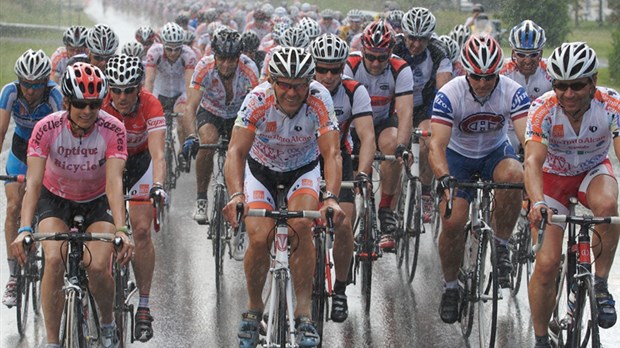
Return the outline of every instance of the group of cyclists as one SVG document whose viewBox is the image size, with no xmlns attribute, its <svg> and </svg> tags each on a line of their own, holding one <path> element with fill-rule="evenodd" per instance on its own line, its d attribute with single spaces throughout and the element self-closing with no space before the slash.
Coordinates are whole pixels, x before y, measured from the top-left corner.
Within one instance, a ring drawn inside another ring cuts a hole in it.
<svg viewBox="0 0 620 348">
<path fill-rule="evenodd" d="M 346 16 L 301 3 L 297 11 L 264 3 L 233 14 L 244 21 L 232 20 L 227 4 L 195 5 L 157 30 L 145 25 L 119 51 L 119 36 L 105 23 L 89 28 L 74 25 L 65 31 L 62 44 L 50 58 L 41 50 L 26 50 L 15 62 L 16 81 L 5 85 L 0 94 L 0 146 L 4 141 L 11 118 L 16 125 L 6 167 L 7 175 L 26 174 L 26 184 L 6 182 L 7 211 L 4 225 L 10 275 L 2 301 L 7 307 L 15 306 L 16 272 L 26 256 L 22 240 L 36 229 L 41 232 L 68 232 L 74 214 L 84 215 L 88 231 L 116 233 L 124 242 L 116 257 L 119 262 L 131 262 L 140 296 L 134 322 L 136 339 L 145 343 L 154 336 L 148 299 L 155 266 L 155 249 L 151 238 L 152 200 L 167 203 L 165 150 L 166 114 L 183 114 L 176 126 L 182 150 L 177 154 L 182 167 L 194 156 L 197 192 L 193 219 L 202 224 L 208 223 L 208 190 L 213 168 L 213 150 L 199 149 L 200 144 L 216 144 L 221 137 L 230 140 L 224 170 L 230 199 L 223 212 L 232 229 L 238 227 L 237 207 L 275 210 L 276 186 L 284 185 L 289 210 L 334 211 L 335 239 L 333 247 L 335 278 L 330 317 L 337 323 L 349 317 L 346 290 L 355 242 L 352 229 L 355 191 L 341 188 L 341 181 L 371 179 L 376 150 L 398 158 L 379 164 L 381 194 L 378 198 L 379 246 L 384 252 L 394 251 L 399 216 L 395 207 L 399 201 L 403 154 L 409 151 L 413 128 L 431 130 L 431 138 L 420 140 L 420 163 L 425 223 L 436 208 L 442 215 L 438 248 L 444 283 L 438 316 L 447 324 L 458 321 L 461 301 L 457 276 L 463 258 L 464 230 L 474 191 L 457 189 L 450 218 L 443 216 L 454 182 L 471 180 L 474 175 L 497 182 L 524 183 L 531 206 L 529 220 L 538 227 L 542 207 L 560 214 L 567 211 L 569 197 L 576 197 L 597 216 L 618 216 L 618 185 L 607 154 L 612 145 L 620 158 L 620 97 L 615 90 L 597 86 L 598 62 L 595 51 L 584 42 L 570 42 L 553 49 L 548 59 L 543 58 L 545 30 L 527 18 L 509 31 L 510 57 L 505 57 L 499 43 L 490 35 L 471 33 L 471 23 L 455 26 L 449 35 L 436 35 L 436 18 L 428 8 L 414 7 L 405 12 L 394 7 L 374 19 L 353 8 Z M 250 216 L 244 220 L 250 242 L 243 261 L 249 298 L 238 331 L 239 347 L 257 347 L 265 303 L 261 297 L 269 267 L 273 221 Z M 321 341 L 310 313 L 315 259 L 311 220 L 291 220 L 291 267 L 296 301 L 295 318 L 299 347 L 316 347 Z M 564 225 L 549 224 L 545 243 L 536 256 L 536 266 L 528 287 L 536 347 L 551 347 L 548 325 L 553 307 L 555 273 L 559 266 Z M 107 267 L 113 250 L 109 243 L 91 242 L 88 264 L 92 292 L 101 311 L 102 346 L 118 347 L 119 339 L 112 313 L 113 280 Z M 43 242 L 45 261 L 42 294 L 48 348 L 59 347 L 59 329 L 62 306 L 63 251 L 59 242 Z M 593 245 L 597 254 L 595 281 L 599 327 L 608 328 L 616 323 L 615 303 L 606 286 L 620 233 L 613 225 L 599 225 Z M 495 195 L 493 220 L 500 286 L 508 287 L 512 266 L 508 244 L 522 205 L 522 191 L 498 190 Z M 149 195 L 151 201 L 131 202 L 125 212 L 125 195 Z M 125 213 L 129 214 L 132 239 L 128 235 Z M 443 199 L 433 207 L 433 190 Z"/>
</svg>

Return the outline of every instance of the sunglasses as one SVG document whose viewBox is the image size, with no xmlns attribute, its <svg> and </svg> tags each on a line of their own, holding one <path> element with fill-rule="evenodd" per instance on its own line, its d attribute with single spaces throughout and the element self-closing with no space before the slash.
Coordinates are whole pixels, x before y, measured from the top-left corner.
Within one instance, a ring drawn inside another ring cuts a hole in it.
<svg viewBox="0 0 620 348">
<path fill-rule="evenodd" d="M 89 106 L 91 110 L 99 109 L 102 107 L 103 101 L 101 100 L 86 101 L 84 100 L 71 100 L 71 106 L 78 109 L 83 109 L 87 107 L 85 106 Z"/>
<path fill-rule="evenodd" d="M 515 54 L 517 57 L 522 58 L 534 58 L 532 59 L 538 58 L 541 54 L 542 53 L 538 51 L 536 52 L 528 53 L 520 52 L 516 51 Z"/>
<path fill-rule="evenodd" d="M 390 57 L 390 55 L 389 54 L 377 56 L 366 54 L 364 54 L 364 58 L 368 60 L 369 62 L 373 62 L 376 60 L 380 62 L 381 63 L 387 61 Z"/>
<path fill-rule="evenodd" d="M 588 85 L 589 85 L 589 82 L 575 82 L 573 83 L 555 83 L 553 84 L 553 88 L 563 92 L 568 90 L 569 88 L 573 91 L 579 91 L 583 89 Z"/>
<path fill-rule="evenodd" d="M 472 74 L 467 75 L 472 79 L 476 81 L 484 80 L 485 81 L 491 81 L 495 79 L 498 75 L 496 74 L 484 75 Z"/>
<path fill-rule="evenodd" d="M 23 81 L 19 81 L 19 85 L 26 89 L 33 89 L 35 90 L 44 88 L 47 86 L 47 82 L 43 83 L 31 83 Z"/>
<path fill-rule="evenodd" d="M 132 86 L 123 88 L 117 87 L 110 87 L 110 91 L 114 94 L 119 95 L 122 93 L 127 94 L 132 94 L 138 88 L 135 86 Z"/>
<path fill-rule="evenodd" d="M 109 56 L 95 55 L 93 53 L 92 58 L 93 60 L 100 61 L 105 61 L 109 60 L 112 56 Z"/>
<path fill-rule="evenodd" d="M 180 52 L 182 48 L 181 46 L 175 47 L 165 46 L 165 50 L 169 52 Z"/>
<path fill-rule="evenodd" d="M 323 67 L 315 66 L 316 73 L 321 74 L 326 74 L 329 72 L 331 72 L 331 74 L 336 75 L 340 74 L 342 72 L 343 66 L 336 67 L 334 68 L 327 68 Z"/>
<path fill-rule="evenodd" d="M 281 88 L 285 91 L 287 91 L 291 89 L 293 89 L 297 92 L 302 92 L 307 88 L 309 87 L 309 82 L 306 82 L 297 84 L 293 84 L 284 82 L 277 80 L 273 81 Z"/>
</svg>

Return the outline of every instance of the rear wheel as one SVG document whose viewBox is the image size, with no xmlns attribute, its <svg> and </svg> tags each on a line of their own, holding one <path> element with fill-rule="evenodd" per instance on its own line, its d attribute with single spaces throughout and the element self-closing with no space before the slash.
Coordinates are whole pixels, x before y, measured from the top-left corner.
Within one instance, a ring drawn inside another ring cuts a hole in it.
<svg viewBox="0 0 620 348">
<path fill-rule="evenodd" d="M 498 277 L 495 265 L 496 255 L 494 241 L 488 238 L 494 234 L 490 231 L 482 235 L 478 252 L 480 265 L 477 290 L 478 290 L 478 308 L 479 338 L 481 347 L 494 347 L 497 325 L 498 297 L 499 292 Z"/>
<path fill-rule="evenodd" d="M 315 323 L 315 326 L 322 342 L 323 332 L 323 327 L 325 316 L 325 308 L 327 295 L 326 286 L 326 281 L 325 242 L 325 235 L 323 231 L 316 233 L 314 240 L 315 244 L 316 258 L 313 285 L 312 312 L 312 319 Z M 319 344 L 319 348 L 323 345 Z"/>
</svg>

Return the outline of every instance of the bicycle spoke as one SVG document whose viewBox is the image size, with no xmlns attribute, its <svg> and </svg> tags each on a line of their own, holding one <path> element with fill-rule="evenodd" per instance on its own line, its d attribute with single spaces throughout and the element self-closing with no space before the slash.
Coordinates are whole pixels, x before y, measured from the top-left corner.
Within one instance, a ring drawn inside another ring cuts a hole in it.
<svg viewBox="0 0 620 348">
<path fill-rule="evenodd" d="M 492 236 L 492 232 L 486 232 L 483 236 L 480 242 L 480 248 L 478 251 L 480 265 L 478 281 L 478 312 L 479 334 L 480 347 L 494 347 L 497 326 L 498 296 L 499 289 L 495 261 L 496 256 L 493 241 L 489 241 L 489 236 Z"/>
</svg>

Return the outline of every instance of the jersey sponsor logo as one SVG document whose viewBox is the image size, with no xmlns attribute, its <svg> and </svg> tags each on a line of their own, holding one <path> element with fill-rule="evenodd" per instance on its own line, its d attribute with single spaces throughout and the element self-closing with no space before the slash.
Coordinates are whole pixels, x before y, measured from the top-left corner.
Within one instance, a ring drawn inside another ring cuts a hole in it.
<svg viewBox="0 0 620 348">
<path fill-rule="evenodd" d="M 499 130 L 504 127 L 505 123 L 505 118 L 501 115 L 480 113 L 468 117 L 463 120 L 460 124 L 460 129 L 465 133 L 483 133 L 495 131 Z"/>
<path fill-rule="evenodd" d="M 392 99 L 391 97 L 379 96 L 371 96 L 371 105 L 374 106 L 382 106 L 387 105 L 391 103 Z"/>
<path fill-rule="evenodd" d="M 559 124 L 561 125 L 554 125 L 552 129 L 552 135 L 555 137 L 563 137 L 564 135 L 564 130 L 563 125 Z"/>
<path fill-rule="evenodd" d="M 380 90 L 389 90 L 390 86 L 387 84 L 381 84 L 379 87 Z"/>
<path fill-rule="evenodd" d="M 593 125 L 594 126 L 590 126 L 589 129 L 590 132 L 595 133 L 598 129 L 598 127 Z"/>
<path fill-rule="evenodd" d="M 434 108 L 436 109 L 442 113 L 446 113 L 448 114 L 452 112 L 451 103 L 448 97 L 443 93 L 437 93 L 437 94 L 434 101 Z"/>
<path fill-rule="evenodd" d="M 287 250 L 287 240 L 288 236 L 286 234 L 280 235 L 281 234 L 276 234 L 276 247 L 278 251 L 281 251 L 286 252 Z"/>
<path fill-rule="evenodd" d="M 35 135 L 35 143 L 39 145 L 42 138 L 45 133 L 59 127 L 62 123 L 63 122 L 59 119 L 51 119 L 40 126 L 36 134 Z"/>
<path fill-rule="evenodd" d="M 57 153 L 66 158 L 70 156 L 82 156 L 86 158 L 86 157 L 91 156 L 95 156 L 99 153 L 97 148 L 83 148 L 79 146 L 77 147 L 68 148 L 63 146 L 61 146 L 57 148 Z"/>
<path fill-rule="evenodd" d="M 147 122 L 147 128 L 155 128 L 164 127 L 165 125 L 165 118 L 163 117 L 158 117 L 156 118 L 148 119 Z"/>
<path fill-rule="evenodd" d="M 140 184 L 139 187 L 140 194 L 148 194 L 150 190 L 150 185 L 148 184 Z"/>
<path fill-rule="evenodd" d="M 525 105 L 530 103 L 530 99 L 525 90 L 521 87 L 517 90 L 517 91 L 513 99 L 512 104 L 512 109 L 514 109 L 518 107 L 519 106 Z"/>
<path fill-rule="evenodd" d="M 276 132 L 277 128 L 277 123 L 274 121 L 269 121 L 268 123 L 267 121 L 265 128 L 265 132 Z"/>
<path fill-rule="evenodd" d="M 310 179 L 305 179 L 305 178 L 301 180 L 301 186 L 304 187 L 312 187 L 313 185 L 313 181 Z"/>
<path fill-rule="evenodd" d="M 261 200 L 265 198 L 265 194 L 264 191 L 260 190 L 255 190 L 257 191 L 253 191 L 253 199 L 256 200 L 261 199 Z"/>
<path fill-rule="evenodd" d="M 78 171 L 83 172 L 93 171 L 97 170 L 98 166 L 97 164 L 93 163 L 89 160 L 83 163 L 67 163 L 67 161 L 61 161 L 55 158 L 54 165 L 63 170 L 68 171 L 73 173 L 77 173 Z"/>
</svg>

